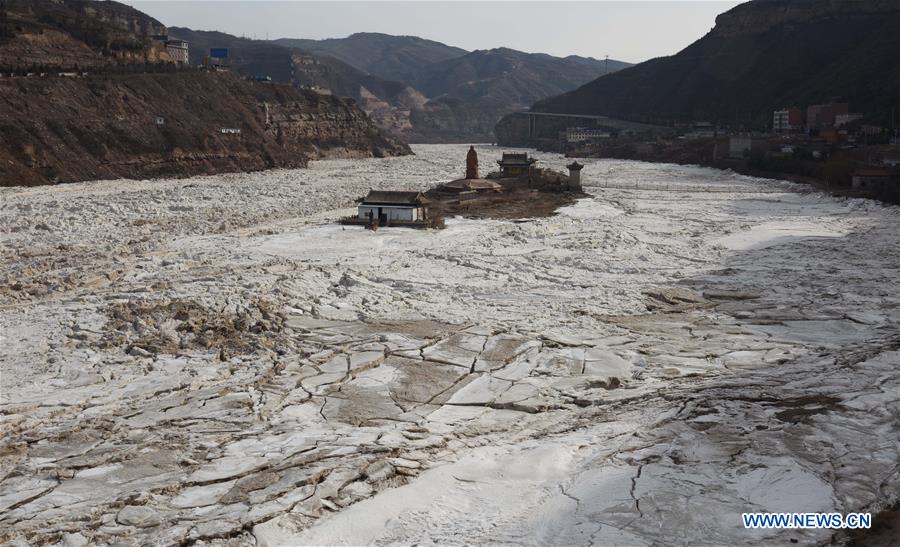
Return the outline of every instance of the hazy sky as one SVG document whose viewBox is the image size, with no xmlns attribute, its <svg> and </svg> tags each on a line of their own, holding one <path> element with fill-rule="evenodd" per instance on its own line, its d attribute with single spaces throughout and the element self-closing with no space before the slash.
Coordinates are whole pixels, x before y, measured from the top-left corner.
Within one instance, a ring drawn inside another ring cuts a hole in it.
<svg viewBox="0 0 900 547">
<path fill-rule="evenodd" d="M 121 0 L 158 19 L 167 26 L 185 26 L 200 30 L 214 30 L 263 39 L 267 37 L 316 38 L 343 37 L 356 32 L 377 32 L 425 37 L 469 50 L 504 46 L 528 52 L 542 52 L 560 56 L 572 54 L 637 62 L 677 52 L 710 30 L 717 15 L 740 3 L 733 1 L 604 1 L 585 2 L 517 1 L 483 2 L 466 1 L 362 2 L 337 1 L 199 0 Z"/>
</svg>

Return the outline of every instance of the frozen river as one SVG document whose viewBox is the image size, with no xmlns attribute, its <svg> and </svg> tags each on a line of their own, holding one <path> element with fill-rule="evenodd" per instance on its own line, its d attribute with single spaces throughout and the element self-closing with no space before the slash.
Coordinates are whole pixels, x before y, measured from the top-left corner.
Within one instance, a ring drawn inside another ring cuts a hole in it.
<svg viewBox="0 0 900 547">
<path fill-rule="evenodd" d="M 36 188 L 0 189 L 3 247 L 0 281 L 0 414 L 0 541 L 39 544 L 425 544 L 494 543 L 575 545 L 724 544 L 822 544 L 833 538 L 828 530 L 745 531 L 740 514 L 758 511 L 872 511 L 895 505 L 900 494 L 900 209 L 808 191 L 805 187 L 703 168 L 609 160 L 584 160 L 585 199 L 549 218 L 515 221 L 450 219 L 442 232 L 344 227 L 334 223 L 369 189 L 423 189 L 461 175 L 467 146 L 421 145 L 412 157 L 313 163 L 309 169 L 156 181 L 111 181 Z M 502 150 L 479 147 L 483 172 Z M 562 156 L 536 153 L 544 166 L 563 169 Z"/>
</svg>

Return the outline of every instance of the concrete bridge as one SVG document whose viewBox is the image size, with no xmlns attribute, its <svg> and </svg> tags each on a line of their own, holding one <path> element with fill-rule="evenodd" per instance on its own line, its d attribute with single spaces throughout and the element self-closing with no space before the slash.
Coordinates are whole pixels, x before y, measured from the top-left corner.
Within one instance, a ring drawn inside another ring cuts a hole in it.
<svg viewBox="0 0 900 547">
<path fill-rule="evenodd" d="M 563 120 L 569 118 L 573 119 L 590 120 L 593 124 L 621 130 L 650 131 L 667 133 L 673 130 L 671 127 L 640 123 L 597 115 L 561 113 L 538 112 L 528 111 L 522 111 L 515 114 L 528 116 L 528 137 L 532 138 L 537 136 L 537 123 L 539 119 L 552 119 Z"/>
</svg>

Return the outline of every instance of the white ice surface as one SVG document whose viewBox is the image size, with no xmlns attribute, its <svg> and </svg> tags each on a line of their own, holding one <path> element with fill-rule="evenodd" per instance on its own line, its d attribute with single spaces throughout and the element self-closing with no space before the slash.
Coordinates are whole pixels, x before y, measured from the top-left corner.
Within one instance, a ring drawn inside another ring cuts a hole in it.
<svg viewBox="0 0 900 547">
<path fill-rule="evenodd" d="M 582 176 L 589 196 L 549 218 L 515 221 L 450 219 L 446 231 L 366 230 L 335 224 L 369 188 L 422 189 L 459 175 L 467 146 L 415 146 L 416 157 L 313 163 L 310 169 L 152 181 L 107 181 L 53 187 L 0 189 L 4 258 L 0 278 L 0 408 L 5 432 L 0 459 L 0 541 L 49 541 L 77 529 L 90 543 L 434 543 L 610 545 L 826 543 L 831 532 L 749 532 L 739 526 L 739 513 L 749 510 L 878 510 L 897 500 L 900 316 L 898 210 L 869 201 L 833 198 L 796 185 L 697 167 L 588 159 Z M 538 153 L 544 165 L 561 169 L 570 159 Z M 486 163 L 502 150 L 478 147 Z"/>
</svg>

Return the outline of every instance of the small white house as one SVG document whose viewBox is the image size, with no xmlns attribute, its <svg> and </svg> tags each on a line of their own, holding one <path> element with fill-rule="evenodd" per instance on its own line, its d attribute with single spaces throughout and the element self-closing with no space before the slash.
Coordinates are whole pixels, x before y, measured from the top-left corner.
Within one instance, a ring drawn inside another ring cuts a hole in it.
<svg viewBox="0 0 900 547">
<path fill-rule="evenodd" d="M 900 166 L 900 156 L 884 156 L 882 163 L 885 167 L 896 167 Z"/>
<path fill-rule="evenodd" d="M 371 190 L 358 207 L 358 220 L 373 222 L 377 220 L 380 225 L 384 225 L 394 222 L 410 222 L 423 221 L 427 220 L 428 199 L 420 192 L 392 191 L 377 191 Z"/>
<path fill-rule="evenodd" d="M 753 142 L 752 138 L 748 136 L 731 136 L 729 140 L 729 158 L 738 159 L 749 157 Z"/>
</svg>

